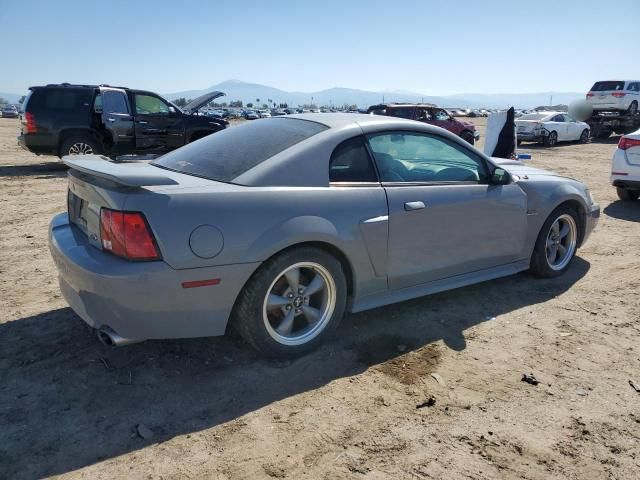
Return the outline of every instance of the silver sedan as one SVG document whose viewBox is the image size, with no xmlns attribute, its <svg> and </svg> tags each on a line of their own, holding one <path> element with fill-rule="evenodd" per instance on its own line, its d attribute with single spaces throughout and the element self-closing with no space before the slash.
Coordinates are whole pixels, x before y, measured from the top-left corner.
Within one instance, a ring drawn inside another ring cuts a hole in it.
<svg viewBox="0 0 640 480">
<path fill-rule="evenodd" d="M 311 350 L 335 330 L 345 311 L 356 312 L 527 270 L 545 278 L 563 274 L 597 222 L 600 210 L 583 183 L 513 161 L 492 159 L 444 129 L 402 119 L 352 114 L 281 116 L 248 123 L 209 136 L 167 154 L 151 163 L 119 163 L 97 156 L 66 157 L 69 173 L 68 211 L 53 218 L 50 228 L 50 248 L 59 272 L 62 293 L 75 312 L 98 331 L 102 341 L 116 345 L 154 339 L 223 335 L 230 325 L 258 350 L 269 356 L 295 356 Z"/>
</svg>

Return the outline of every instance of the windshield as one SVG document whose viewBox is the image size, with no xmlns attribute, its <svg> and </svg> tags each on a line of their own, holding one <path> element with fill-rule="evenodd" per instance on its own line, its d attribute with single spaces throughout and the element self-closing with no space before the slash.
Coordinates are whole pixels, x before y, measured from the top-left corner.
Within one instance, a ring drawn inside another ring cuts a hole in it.
<svg viewBox="0 0 640 480">
<path fill-rule="evenodd" d="M 164 155 L 151 164 L 164 168 L 217 181 L 230 182 L 247 171 L 275 155 L 328 128 L 323 124 L 306 120 L 286 118 L 272 118 L 259 120 L 232 127 L 210 135 Z"/>
<path fill-rule="evenodd" d="M 525 114 L 518 118 L 518 120 L 542 120 L 548 116 L 550 114 L 545 113 L 543 114 L 537 113 L 535 114 Z"/>
<path fill-rule="evenodd" d="M 602 81 L 600 82 L 596 82 L 590 91 L 609 91 L 624 90 L 625 81 Z"/>
</svg>

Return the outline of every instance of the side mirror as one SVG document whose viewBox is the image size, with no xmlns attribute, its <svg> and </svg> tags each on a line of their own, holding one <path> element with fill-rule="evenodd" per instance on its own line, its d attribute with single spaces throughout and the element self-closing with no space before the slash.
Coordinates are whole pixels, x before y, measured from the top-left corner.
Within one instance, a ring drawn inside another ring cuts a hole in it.
<svg viewBox="0 0 640 480">
<path fill-rule="evenodd" d="M 508 172 L 502 168 L 496 166 L 491 174 L 491 184 L 498 185 L 505 185 L 510 184 L 511 178 Z"/>
</svg>

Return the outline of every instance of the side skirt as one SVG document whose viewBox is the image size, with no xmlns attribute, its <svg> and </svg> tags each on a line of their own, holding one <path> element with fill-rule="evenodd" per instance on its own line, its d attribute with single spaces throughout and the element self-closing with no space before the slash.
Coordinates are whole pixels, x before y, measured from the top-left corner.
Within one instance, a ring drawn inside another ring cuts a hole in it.
<svg viewBox="0 0 640 480">
<path fill-rule="evenodd" d="M 354 313 L 431 294 L 454 289 L 514 274 L 529 269 L 529 259 L 516 262 L 492 268 L 469 273 L 397 290 L 390 291 L 380 295 L 373 295 L 358 299 L 355 301 L 351 310 Z"/>
</svg>

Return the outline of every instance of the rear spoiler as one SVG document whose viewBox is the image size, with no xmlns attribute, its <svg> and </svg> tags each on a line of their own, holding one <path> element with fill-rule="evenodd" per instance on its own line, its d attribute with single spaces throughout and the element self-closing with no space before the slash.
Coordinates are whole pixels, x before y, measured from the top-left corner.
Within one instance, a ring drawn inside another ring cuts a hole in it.
<svg viewBox="0 0 640 480">
<path fill-rule="evenodd" d="M 107 157 L 95 155 L 75 155 L 73 156 L 66 156 L 61 159 L 66 165 L 75 170 L 93 176 L 102 178 L 124 186 L 133 187 L 137 187 L 163 185 L 175 185 L 179 183 L 171 178 L 165 175 L 161 169 L 146 163 L 115 163 L 109 160 Z"/>
</svg>

